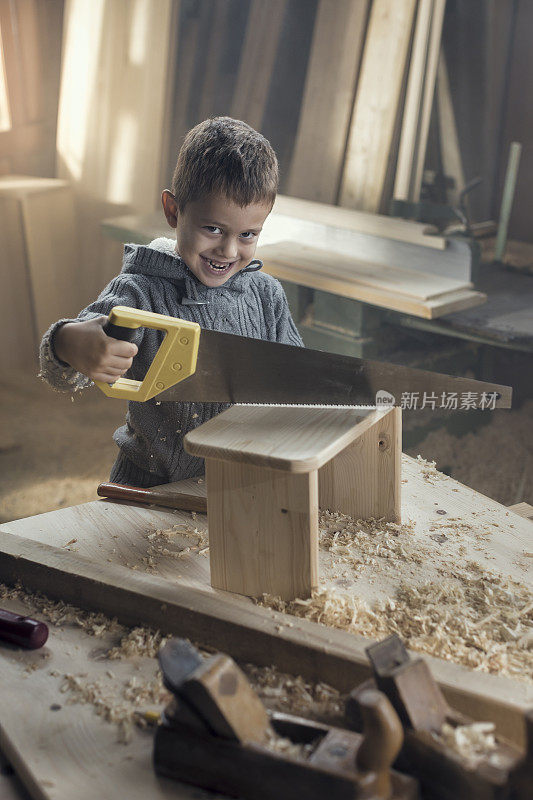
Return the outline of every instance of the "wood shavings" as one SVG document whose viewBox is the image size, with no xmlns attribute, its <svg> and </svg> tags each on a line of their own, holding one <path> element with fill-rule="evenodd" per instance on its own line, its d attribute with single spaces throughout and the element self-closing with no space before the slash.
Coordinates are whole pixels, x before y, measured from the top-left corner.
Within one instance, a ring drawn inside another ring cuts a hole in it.
<svg viewBox="0 0 533 800">
<path fill-rule="evenodd" d="M 419 454 L 416 459 L 421 468 L 421 473 L 425 481 L 432 485 L 437 481 L 444 478 L 444 475 L 436 469 L 436 461 L 428 461 Z"/>
<path fill-rule="evenodd" d="M 131 740 L 133 725 L 133 710 L 116 698 L 115 691 L 104 686 L 100 680 L 91 681 L 87 680 L 85 675 L 64 674 L 60 692 L 70 694 L 67 701 L 69 704 L 76 703 L 92 705 L 96 714 L 108 722 L 118 724 L 118 742 L 127 743 Z"/>
<path fill-rule="evenodd" d="M 271 729 L 267 730 L 266 745 L 270 750 L 298 760 L 306 760 L 314 750 L 316 745 L 314 742 L 304 744 L 302 743 L 295 743 L 285 737 L 280 736 Z"/>
<path fill-rule="evenodd" d="M 496 749 L 495 726 L 493 722 L 475 722 L 470 724 L 454 726 L 448 723 L 444 723 L 439 734 L 433 734 L 435 738 L 440 739 L 448 748 L 468 761 L 470 767 L 474 768 L 492 752 Z"/>
<path fill-rule="evenodd" d="M 498 577 L 474 562 L 467 562 L 463 569 L 457 568 L 448 580 L 439 582 L 428 581 L 417 586 L 401 583 L 393 597 L 370 605 L 354 594 L 323 585 L 307 600 L 298 599 L 289 602 L 266 595 L 259 601 L 261 605 L 292 615 L 375 639 L 394 633 L 398 634 L 409 648 L 486 672 L 533 682 L 533 595 L 528 589 L 515 582 Z"/>
<path fill-rule="evenodd" d="M 430 431 L 424 439 L 416 445 L 416 449 L 407 449 L 408 454 L 414 456 L 418 453 L 435 459 L 439 465 L 446 465 L 452 478 L 505 505 L 509 505 L 523 501 L 533 503 L 533 429 L 531 422 L 533 415 L 533 399 L 529 398 L 518 407 L 511 409 L 497 409 L 489 413 L 485 424 L 471 430 L 463 435 L 456 435 L 448 431 L 444 425 Z"/>
<path fill-rule="evenodd" d="M 344 514 L 327 510 L 320 513 L 319 522 L 319 546 L 330 553 L 335 564 L 349 564 L 355 567 L 366 564 L 375 564 L 375 558 L 392 560 L 409 561 L 420 564 L 428 553 L 411 536 L 414 529 L 414 522 L 402 523 L 387 523 L 380 519 L 355 520 Z"/>
<path fill-rule="evenodd" d="M 168 640 L 158 631 L 154 631 L 150 629 L 141 627 L 136 627 L 128 632 L 123 637 L 119 645 L 110 649 L 107 654 L 107 658 L 114 660 L 135 657 L 143 657 L 156 658 L 159 648 Z"/>
<path fill-rule="evenodd" d="M 44 620 L 56 626 L 62 626 L 71 625 L 82 629 L 91 636 L 102 637 L 105 633 L 122 628 L 115 619 L 109 619 L 104 614 L 83 611 L 62 601 L 52 601 L 42 595 L 26 592 L 22 586 L 18 585 L 13 589 L 0 584 L 0 599 L 18 599 L 22 601 L 40 614 Z"/>
<path fill-rule="evenodd" d="M 336 690 L 323 682 L 314 684 L 304 680 L 301 676 L 294 676 L 283 673 L 272 667 L 258 667 L 252 664 L 245 664 L 242 668 L 258 695 L 268 708 L 305 717 L 313 716 L 313 718 L 330 721 L 342 718 L 344 713 L 344 697 Z"/>
<path fill-rule="evenodd" d="M 157 529 L 146 532 L 144 536 L 150 543 L 147 552 L 147 556 L 141 559 L 146 566 L 147 571 L 155 572 L 161 558 L 167 557 L 175 559 L 181 559 L 197 553 L 204 555 L 209 551 L 207 531 L 201 529 L 197 526 L 185 523 L 181 523 L 165 529 Z M 191 544 L 184 544 L 183 539 L 191 541 Z"/>
</svg>

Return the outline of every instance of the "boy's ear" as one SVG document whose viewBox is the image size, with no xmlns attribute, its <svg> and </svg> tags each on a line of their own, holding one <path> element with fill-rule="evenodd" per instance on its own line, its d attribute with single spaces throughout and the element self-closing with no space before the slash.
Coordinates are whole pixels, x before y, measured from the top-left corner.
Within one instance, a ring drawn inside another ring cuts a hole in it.
<svg viewBox="0 0 533 800">
<path fill-rule="evenodd" d="M 166 219 L 169 225 L 173 228 L 177 228 L 177 223 L 178 209 L 175 197 L 169 190 L 165 189 L 162 193 L 161 199 Z"/>
</svg>

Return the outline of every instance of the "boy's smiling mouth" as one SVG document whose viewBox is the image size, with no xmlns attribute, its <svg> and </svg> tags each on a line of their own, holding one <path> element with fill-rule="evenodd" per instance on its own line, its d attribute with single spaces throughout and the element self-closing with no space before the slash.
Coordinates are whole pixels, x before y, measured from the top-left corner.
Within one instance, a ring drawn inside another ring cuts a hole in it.
<svg viewBox="0 0 533 800">
<path fill-rule="evenodd" d="M 218 275 L 222 275 L 228 272 L 231 268 L 237 261 L 224 262 L 213 259 L 200 255 L 202 261 L 204 266 L 213 274 Z"/>
</svg>

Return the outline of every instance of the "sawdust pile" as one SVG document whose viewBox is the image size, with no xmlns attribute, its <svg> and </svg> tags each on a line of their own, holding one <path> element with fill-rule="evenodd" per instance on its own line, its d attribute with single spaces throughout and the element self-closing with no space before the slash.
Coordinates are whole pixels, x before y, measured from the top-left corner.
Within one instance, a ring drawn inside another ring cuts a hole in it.
<svg viewBox="0 0 533 800">
<path fill-rule="evenodd" d="M 443 579 L 412 585 L 402 581 L 390 598 L 370 604 L 351 592 L 345 592 L 324 584 L 308 599 L 299 599 L 289 602 L 265 594 L 259 601 L 261 605 L 292 615 L 375 639 L 394 633 L 398 634 L 409 648 L 478 670 L 533 682 L 533 593 L 526 587 L 490 572 L 475 562 L 467 561 L 463 566 L 439 570 Z M 337 512 L 324 512 L 320 518 L 320 547 L 333 555 L 334 560 L 355 567 L 377 564 L 376 558 L 421 562 L 423 558 L 432 555 L 423 550 L 415 540 L 410 544 L 406 535 L 410 526 L 375 521 L 356 521 Z"/>
<path fill-rule="evenodd" d="M 490 412 L 490 421 L 483 427 L 459 437 L 448 432 L 444 426 L 431 432 L 414 448 L 404 451 L 415 457 L 419 453 L 426 458 L 435 459 L 440 469 L 444 468 L 456 480 L 467 485 L 505 505 L 509 505 L 524 501 L 533 504 L 533 400 L 528 400 L 518 409 L 507 410 L 503 409 Z"/>
</svg>

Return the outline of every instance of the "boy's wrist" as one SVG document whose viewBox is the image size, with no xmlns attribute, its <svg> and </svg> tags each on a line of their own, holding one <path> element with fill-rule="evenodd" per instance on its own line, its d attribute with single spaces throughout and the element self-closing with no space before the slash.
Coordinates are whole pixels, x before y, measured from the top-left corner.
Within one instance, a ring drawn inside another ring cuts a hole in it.
<svg viewBox="0 0 533 800">
<path fill-rule="evenodd" d="M 50 344 L 53 353 L 56 359 L 62 364 L 66 366 L 70 366 L 64 346 L 65 336 L 65 331 L 71 323 L 65 322 L 67 323 L 60 323 L 56 329 L 51 335 Z"/>
</svg>

